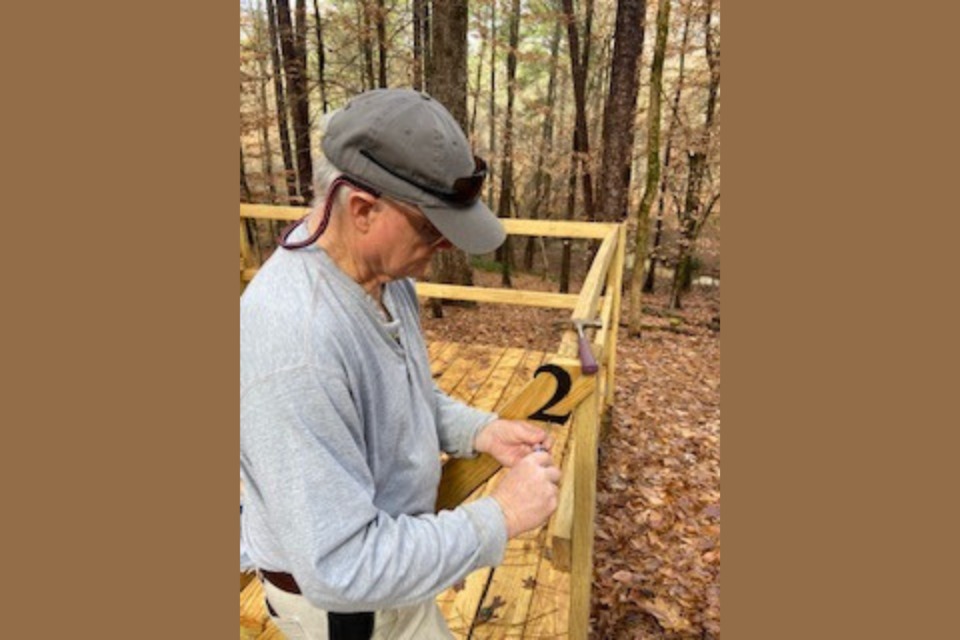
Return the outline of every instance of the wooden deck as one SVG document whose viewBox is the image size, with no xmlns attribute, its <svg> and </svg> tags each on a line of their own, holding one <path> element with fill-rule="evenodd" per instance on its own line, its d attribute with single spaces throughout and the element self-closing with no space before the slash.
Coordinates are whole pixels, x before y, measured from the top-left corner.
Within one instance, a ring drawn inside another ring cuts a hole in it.
<svg viewBox="0 0 960 640">
<path fill-rule="evenodd" d="M 494 569 L 485 568 L 472 573 L 463 584 L 457 585 L 438 596 L 437 600 L 456 638 L 557 638 L 569 636 L 570 574 L 556 569 L 552 562 L 552 537 L 545 526 L 509 542 L 501 565 Z M 434 342 L 429 345 L 433 374 L 440 387 L 455 397 L 471 405 L 486 410 L 499 411 L 529 382 L 549 354 L 521 349 L 443 342 Z M 240 613 L 240 640 L 278 640 L 284 637 L 270 622 L 263 603 L 262 590 L 258 581 L 241 574 Z M 564 466 L 568 458 L 568 444 L 571 444 L 569 422 L 563 425 L 542 422 L 537 423 L 551 431 L 555 440 L 553 452 L 558 465 Z M 470 495 L 467 501 L 486 495 L 499 481 L 500 471 Z"/>
</svg>

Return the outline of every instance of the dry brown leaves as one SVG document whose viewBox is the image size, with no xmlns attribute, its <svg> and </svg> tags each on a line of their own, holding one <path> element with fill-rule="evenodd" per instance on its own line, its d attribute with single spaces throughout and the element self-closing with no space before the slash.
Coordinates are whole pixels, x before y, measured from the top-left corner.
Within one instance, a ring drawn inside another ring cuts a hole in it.
<svg viewBox="0 0 960 640">
<path fill-rule="evenodd" d="M 666 298 L 662 293 L 644 297 L 644 305 L 652 312 L 643 319 L 648 327 L 641 340 L 628 338 L 622 328 L 619 334 L 616 399 L 611 427 L 600 447 L 591 639 L 643 639 L 720 638 L 720 375 L 719 290 L 695 288 L 684 300 L 685 308 L 674 317 L 665 310 Z M 569 317 L 568 312 L 496 305 L 482 305 L 469 309 L 446 307 L 444 320 L 434 320 L 427 310 L 422 314 L 425 332 L 429 340 L 469 341 L 555 352 L 562 333 L 559 324 Z M 550 288 L 534 277 L 519 276 L 518 289 Z M 492 274 L 478 274 L 478 286 L 498 286 Z"/>
</svg>

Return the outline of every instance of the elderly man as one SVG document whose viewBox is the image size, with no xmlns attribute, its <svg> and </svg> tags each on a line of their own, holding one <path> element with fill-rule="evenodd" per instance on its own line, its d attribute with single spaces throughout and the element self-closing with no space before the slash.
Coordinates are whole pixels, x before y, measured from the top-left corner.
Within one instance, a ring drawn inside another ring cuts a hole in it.
<svg viewBox="0 0 960 640">
<path fill-rule="evenodd" d="M 290 232 L 241 297 L 241 475 L 244 485 L 240 562 L 258 570 L 272 619 L 290 640 L 331 638 L 426 639 L 452 637 L 435 603 L 435 596 L 478 568 L 500 563 L 507 540 L 544 523 L 556 507 L 559 470 L 552 464 L 547 433 L 535 426 L 473 409 L 447 396 L 434 384 L 419 324 L 419 309 L 412 278 L 423 277 L 435 252 L 455 246 L 472 253 L 492 252 L 506 237 L 500 222 L 478 198 L 487 171 L 484 162 L 473 156 L 462 130 L 443 106 L 425 93 L 388 88 L 359 95 L 330 119 L 322 144 L 323 154 L 314 181 L 318 198 L 308 216 Z M 433 510 L 441 471 L 439 451 L 464 458 L 487 452 L 510 470 L 490 496 L 439 514 Z"/>
</svg>

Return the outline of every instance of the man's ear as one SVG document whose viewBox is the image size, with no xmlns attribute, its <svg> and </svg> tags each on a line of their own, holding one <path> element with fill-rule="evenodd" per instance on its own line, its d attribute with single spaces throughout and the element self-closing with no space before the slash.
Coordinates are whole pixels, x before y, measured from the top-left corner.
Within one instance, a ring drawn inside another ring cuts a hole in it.
<svg viewBox="0 0 960 640">
<path fill-rule="evenodd" d="M 371 215 L 377 202 L 377 198 L 371 194 L 360 190 L 352 190 L 347 198 L 347 210 L 351 224 L 357 229 L 362 232 L 366 232 L 369 228 L 371 223 Z"/>
</svg>

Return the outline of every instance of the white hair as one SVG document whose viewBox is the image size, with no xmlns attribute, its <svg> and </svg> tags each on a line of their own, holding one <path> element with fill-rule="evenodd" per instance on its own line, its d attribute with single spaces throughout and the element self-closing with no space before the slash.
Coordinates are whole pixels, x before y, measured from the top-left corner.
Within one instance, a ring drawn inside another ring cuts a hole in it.
<svg viewBox="0 0 960 640">
<path fill-rule="evenodd" d="M 311 205 L 313 210 L 320 210 L 324 206 L 326 195 L 330 186 L 336 178 L 344 173 L 327 159 L 325 155 L 321 152 L 315 160 L 314 165 L 313 182 L 314 200 Z M 320 122 L 320 140 L 322 140 L 331 118 L 341 110 L 337 109 L 323 115 Z M 342 190 L 338 192 L 333 211 L 335 212 L 341 209 L 345 201 L 346 192 Z"/>
</svg>

